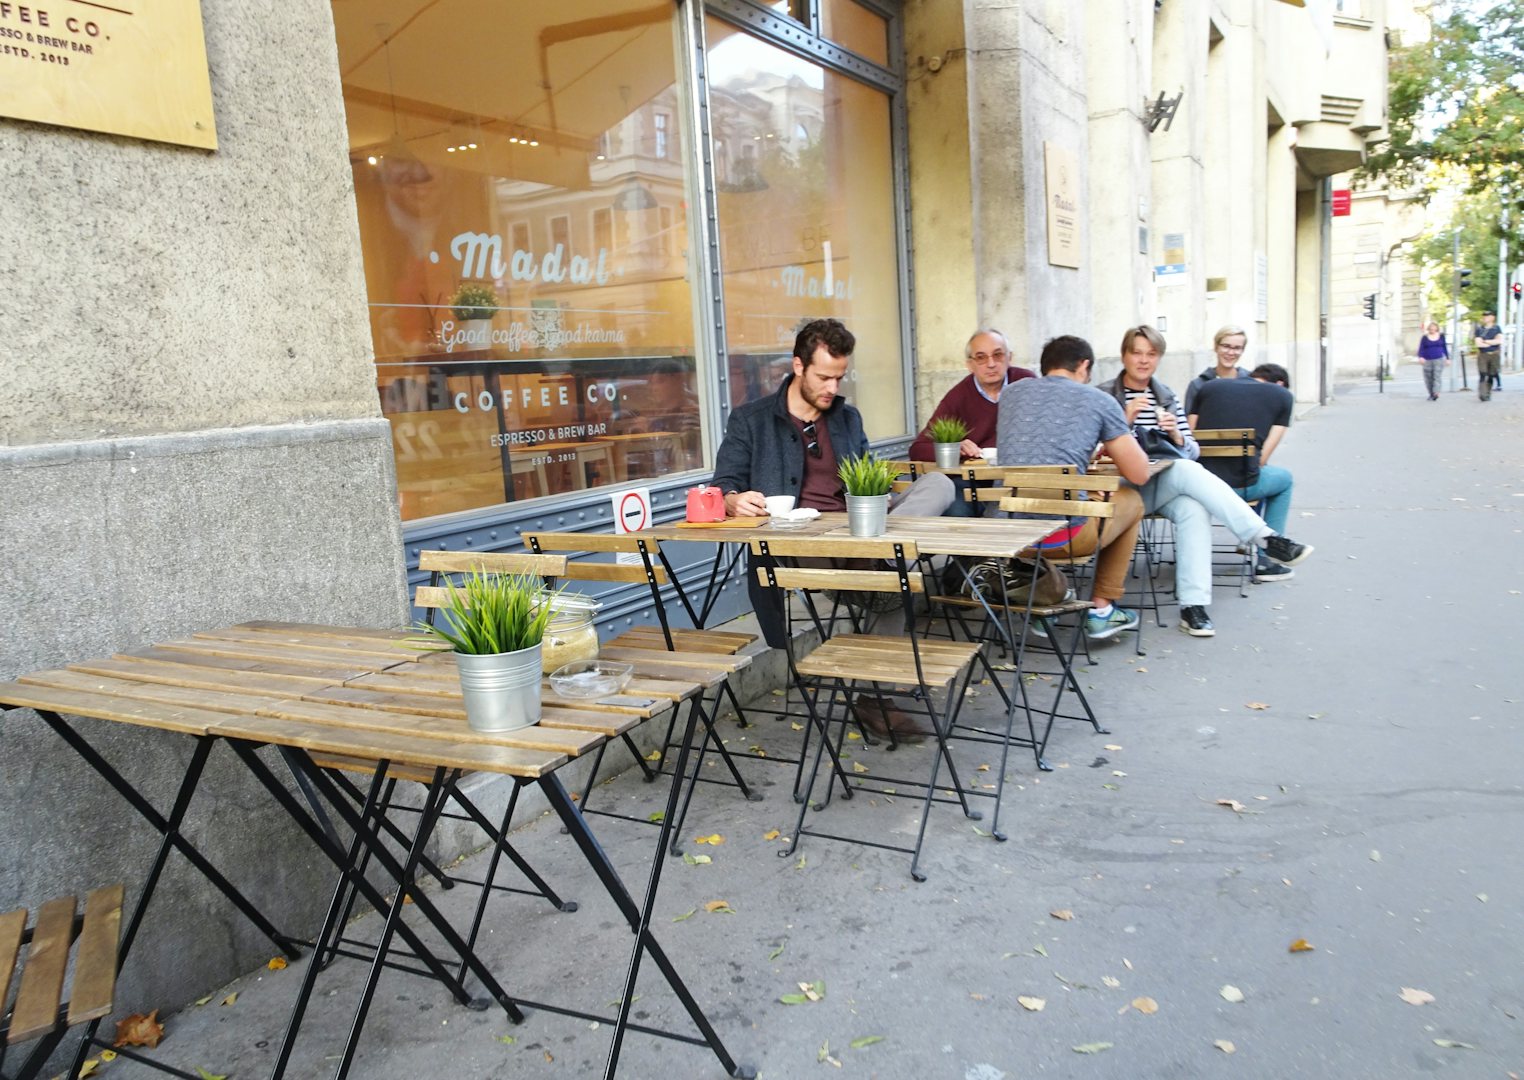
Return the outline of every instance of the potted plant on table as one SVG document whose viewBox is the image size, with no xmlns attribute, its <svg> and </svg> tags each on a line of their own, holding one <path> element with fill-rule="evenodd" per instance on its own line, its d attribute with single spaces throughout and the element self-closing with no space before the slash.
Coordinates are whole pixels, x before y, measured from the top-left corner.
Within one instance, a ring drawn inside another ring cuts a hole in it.
<svg viewBox="0 0 1524 1080">
<path fill-rule="evenodd" d="M 473 282 L 462 282 L 451 300 L 451 306 L 456 319 L 456 335 L 455 344 L 471 348 L 488 348 L 491 343 L 491 322 L 498 305 L 498 296 L 492 288 L 484 284 Z"/>
<path fill-rule="evenodd" d="M 885 533 L 890 491 L 900 469 L 893 463 L 868 452 L 858 457 L 848 457 L 840 463 L 838 474 L 845 488 L 850 535 L 865 537 L 881 536 Z"/>
<path fill-rule="evenodd" d="M 969 433 L 969 428 L 962 420 L 954 417 L 933 418 L 928 427 L 929 433 L 934 446 L 935 462 L 937 466 L 944 468 L 957 468 L 962 460 L 961 445 Z"/>
<path fill-rule="evenodd" d="M 541 649 L 547 623 L 552 615 L 553 593 L 545 589 L 538 575 L 497 574 L 477 571 L 458 585 L 449 583 L 449 605 L 441 609 L 441 623 L 419 624 L 417 628 L 434 640 L 446 643 L 454 650 L 468 723 L 472 729 L 485 732 L 509 731 L 539 723 L 541 712 Z"/>
</svg>

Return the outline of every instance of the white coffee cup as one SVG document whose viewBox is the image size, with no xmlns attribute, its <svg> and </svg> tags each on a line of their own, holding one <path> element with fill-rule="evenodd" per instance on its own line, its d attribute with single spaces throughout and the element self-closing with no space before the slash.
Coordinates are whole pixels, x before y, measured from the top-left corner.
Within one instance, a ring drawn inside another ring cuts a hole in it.
<svg viewBox="0 0 1524 1080">
<path fill-rule="evenodd" d="M 986 464 L 992 466 L 997 465 L 998 448 L 994 447 L 981 448 L 980 452 Z"/>
<path fill-rule="evenodd" d="M 768 514 L 772 516 L 785 516 L 793 510 L 796 500 L 794 496 L 781 495 L 765 497 L 765 503 Z"/>
</svg>

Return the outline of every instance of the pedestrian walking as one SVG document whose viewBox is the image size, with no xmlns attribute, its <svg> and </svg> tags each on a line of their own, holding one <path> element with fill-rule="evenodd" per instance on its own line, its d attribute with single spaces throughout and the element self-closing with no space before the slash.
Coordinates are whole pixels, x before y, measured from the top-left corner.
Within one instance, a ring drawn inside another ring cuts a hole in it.
<svg viewBox="0 0 1524 1080">
<path fill-rule="evenodd" d="M 1501 347 L 1501 328 L 1497 326 L 1495 312 L 1485 311 L 1481 325 L 1475 328 L 1475 344 L 1478 350 L 1478 394 L 1482 401 L 1490 400 L 1493 389 L 1502 389 L 1499 371 Z"/>
<path fill-rule="evenodd" d="M 1427 324 L 1425 332 L 1419 340 L 1417 354 L 1423 365 L 1423 377 L 1429 400 L 1437 401 L 1439 397 L 1442 369 L 1449 366 L 1450 360 L 1447 342 L 1437 323 L 1432 321 Z"/>
</svg>

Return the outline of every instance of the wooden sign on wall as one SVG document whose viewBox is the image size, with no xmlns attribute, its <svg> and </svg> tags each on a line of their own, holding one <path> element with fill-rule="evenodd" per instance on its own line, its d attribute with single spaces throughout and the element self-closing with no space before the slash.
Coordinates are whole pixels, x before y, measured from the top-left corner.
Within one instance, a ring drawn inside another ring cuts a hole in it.
<svg viewBox="0 0 1524 1080">
<path fill-rule="evenodd" d="M 198 0 L 113 0 L 109 3 L 80 0 L 0 0 L 0 116 L 216 150 L 217 146 L 209 75 Z"/>
<path fill-rule="evenodd" d="M 1081 236 L 1079 214 L 1079 170 L 1076 156 L 1070 150 L 1050 142 L 1044 142 L 1046 184 L 1046 215 L 1049 264 L 1077 269 L 1081 264 Z"/>
</svg>

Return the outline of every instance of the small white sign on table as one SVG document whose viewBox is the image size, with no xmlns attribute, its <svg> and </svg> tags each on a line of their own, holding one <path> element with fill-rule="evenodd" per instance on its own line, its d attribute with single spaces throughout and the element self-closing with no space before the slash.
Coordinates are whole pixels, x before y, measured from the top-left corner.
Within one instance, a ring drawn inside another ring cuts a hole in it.
<svg viewBox="0 0 1524 1080">
<path fill-rule="evenodd" d="M 614 493 L 611 497 L 615 535 L 625 535 L 643 530 L 653 525 L 651 498 L 649 488 L 642 487 Z M 639 553 L 616 553 L 616 562 L 623 564 L 640 564 L 642 560 Z"/>
</svg>

